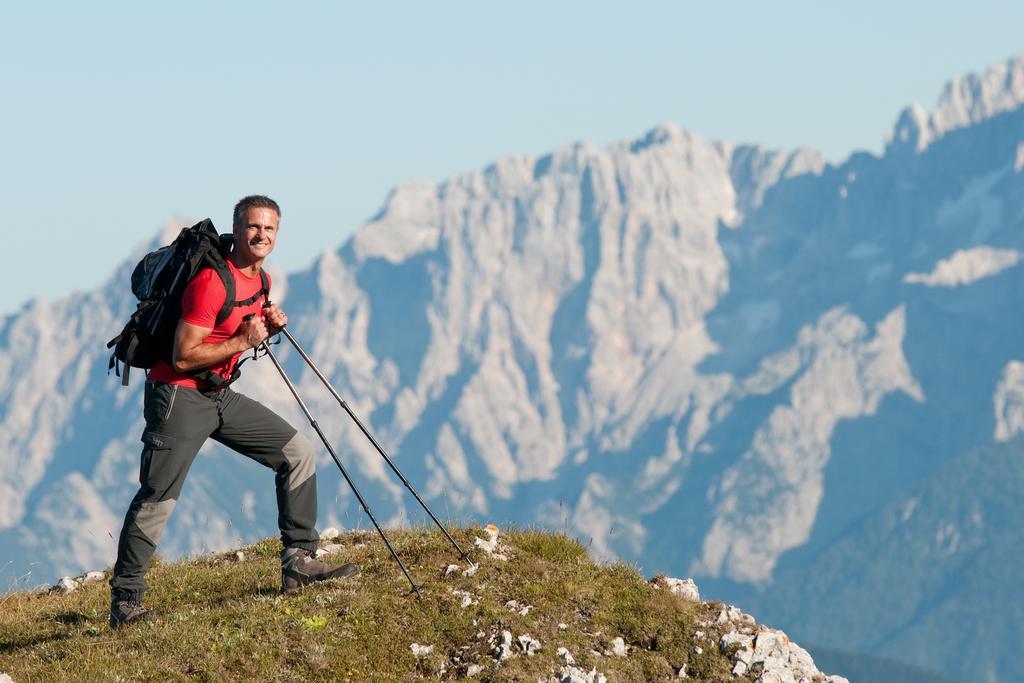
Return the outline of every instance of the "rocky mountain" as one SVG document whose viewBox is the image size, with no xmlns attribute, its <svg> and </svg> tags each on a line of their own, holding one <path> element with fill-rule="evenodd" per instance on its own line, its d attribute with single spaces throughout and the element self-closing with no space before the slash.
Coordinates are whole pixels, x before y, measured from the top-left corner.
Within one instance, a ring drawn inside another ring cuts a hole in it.
<svg viewBox="0 0 1024 683">
<path fill-rule="evenodd" d="M 845 650 L 869 651 L 910 661 L 932 670 L 955 671 L 963 681 L 1014 680 L 1020 671 L 1014 651 L 1007 647 L 1006 635 L 1018 633 L 1024 607 L 1013 588 L 1024 532 L 1016 521 L 1024 505 L 1024 441 L 1019 437 L 1010 442 L 990 445 L 957 457 L 942 465 L 930 478 L 857 523 L 806 564 L 779 573 L 768 592 L 747 597 L 746 603 L 759 614 L 790 624 L 795 633 L 814 634 L 816 644 Z M 929 645 L 949 637 L 955 624 L 957 647 L 934 648 Z M 801 607 L 808 601 L 819 607 L 811 612 Z"/>
<path fill-rule="evenodd" d="M 932 113 L 914 106 L 901 113 L 882 156 L 859 153 L 834 166 L 809 149 L 787 152 L 709 141 L 671 124 L 605 149 L 577 143 L 540 157 L 513 157 L 438 184 L 419 181 L 398 186 L 374 220 L 301 272 L 275 274 L 275 297 L 289 312 L 292 330 L 441 516 L 536 523 L 571 530 L 599 556 L 637 560 L 648 571 L 695 575 L 710 594 L 728 598 L 760 592 L 776 624 L 814 644 L 812 626 L 771 601 L 784 577 L 807 576 L 860 522 L 886 510 L 962 454 L 1012 439 L 1024 426 L 1024 353 L 1019 349 L 1024 157 L 1024 56 L 949 84 Z M 35 583 L 111 562 L 121 515 L 134 489 L 141 427 L 139 376 L 127 390 L 107 376 L 104 345 L 135 305 L 125 283 L 141 246 L 101 289 L 54 302 L 34 301 L 0 323 L 0 562 L 7 583 Z M 274 530 L 272 476 L 254 464 L 210 446 L 196 462 L 161 547 L 168 556 L 229 547 Z M 330 437 L 352 465 L 376 512 L 395 523 L 416 521 L 419 510 L 287 344 L 276 349 Z M 363 519 L 326 456 L 319 469 L 323 523 L 353 527 Z M 241 387 L 300 424 L 305 422 L 266 360 L 248 363 Z M 908 638 L 906 656 L 862 640 L 855 647 L 915 662 L 936 661 L 942 640 Z M 995 670 L 998 681 L 1022 672 L 996 667 L 978 650 L 949 673 Z M 989 589 L 1004 598 L 1022 595 L 1009 581 Z M 886 550 L 878 545 L 850 563 L 868 563 Z M 840 624 L 864 618 L 851 602 Z M 172 224 L 150 244 L 164 243 L 177 227 Z"/>
</svg>

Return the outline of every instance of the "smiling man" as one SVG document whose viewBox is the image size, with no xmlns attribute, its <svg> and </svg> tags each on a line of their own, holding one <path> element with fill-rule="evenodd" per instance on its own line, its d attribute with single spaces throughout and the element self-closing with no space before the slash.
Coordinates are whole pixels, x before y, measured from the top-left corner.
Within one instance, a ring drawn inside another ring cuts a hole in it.
<svg viewBox="0 0 1024 683">
<path fill-rule="evenodd" d="M 233 247 L 226 260 L 238 297 L 224 321 L 216 322 L 228 296 L 223 281 L 213 268 L 204 269 L 189 283 L 182 297 L 182 314 L 176 330 L 171 362 L 159 361 L 149 373 L 144 395 L 144 426 L 139 489 L 128 509 L 118 543 L 118 555 L 110 585 L 112 589 L 110 623 L 113 628 L 152 617 L 142 604 L 146 588 L 145 571 L 179 495 L 190 465 L 203 444 L 209 437 L 275 470 L 278 522 L 284 547 L 281 556 L 282 592 L 292 592 L 311 582 L 353 575 L 359 570 L 352 564 L 330 566 L 314 558 L 319 538 L 315 526 L 317 511 L 315 461 L 311 443 L 268 407 L 230 389 L 241 353 L 261 345 L 272 331 L 287 324 L 287 317 L 277 305 L 267 305 L 271 280 L 262 270 L 263 261 L 275 249 L 281 214 L 278 204 L 268 197 L 256 195 L 243 198 L 234 208 Z"/>
</svg>

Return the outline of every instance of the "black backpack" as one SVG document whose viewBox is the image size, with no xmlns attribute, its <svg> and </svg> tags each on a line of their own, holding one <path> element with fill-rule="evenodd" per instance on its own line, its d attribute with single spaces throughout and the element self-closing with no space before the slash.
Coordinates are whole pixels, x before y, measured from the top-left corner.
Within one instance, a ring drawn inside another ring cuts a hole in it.
<svg viewBox="0 0 1024 683">
<path fill-rule="evenodd" d="M 122 378 L 122 385 L 127 385 L 130 367 L 150 369 L 160 360 L 171 361 L 175 333 L 181 314 L 181 297 L 188 283 L 205 267 L 213 268 L 222 280 L 226 293 L 225 302 L 217 316 L 216 326 L 226 320 L 234 307 L 250 305 L 262 296 L 269 301 L 269 282 L 264 270 L 260 270 L 262 289 L 247 300 L 235 301 L 235 282 L 226 261 L 233 242 L 232 235 L 219 235 L 209 218 L 189 228 L 184 228 L 172 243 L 144 256 L 136 266 L 131 277 L 131 289 L 140 302 L 121 333 L 107 343 L 107 348 L 114 348 L 108 366 L 108 374 L 111 368 Z M 219 389 L 233 382 L 239 375 L 237 365 L 233 376 L 227 380 L 205 369 L 190 374 Z M 118 363 L 124 363 L 123 376 Z"/>
</svg>

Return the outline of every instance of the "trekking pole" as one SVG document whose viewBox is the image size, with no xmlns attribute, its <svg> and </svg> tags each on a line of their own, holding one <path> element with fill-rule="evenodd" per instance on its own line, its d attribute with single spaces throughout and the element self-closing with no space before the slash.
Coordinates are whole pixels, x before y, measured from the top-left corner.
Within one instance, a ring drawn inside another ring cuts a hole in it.
<svg viewBox="0 0 1024 683">
<path fill-rule="evenodd" d="M 307 407 L 299 395 L 294 385 L 265 340 L 261 345 L 272 361 L 313 428 L 317 433 L 353 491 L 363 509 L 370 518 L 387 547 L 410 583 L 413 591 L 417 598 L 421 597 L 419 590 L 413 579 L 368 506 L 331 445 Z"/>
<path fill-rule="evenodd" d="M 338 393 L 313 361 L 304 351 L 296 340 L 285 327 L 279 331 L 289 340 L 296 350 L 342 407 L 354 421 L 362 432 L 408 489 L 423 508 L 437 525 L 465 561 L 470 561 L 468 555 L 459 545 L 444 526 L 421 498 L 413 487 L 368 429 L 356 415 L 345 400 Z"/>
</svg>

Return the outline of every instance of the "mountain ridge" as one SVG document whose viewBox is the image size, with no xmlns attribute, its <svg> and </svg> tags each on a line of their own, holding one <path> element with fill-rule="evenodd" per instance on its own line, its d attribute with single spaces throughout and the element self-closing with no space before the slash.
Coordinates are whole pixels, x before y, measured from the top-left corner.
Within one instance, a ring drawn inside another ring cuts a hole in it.
<svg viewBox="0 0 1024 683">
<path fill-rule="evenodd" d="M 887 140 L 887 148 L 909 145 L 916 151 L 922 151 L 933 141 L 951 131 L 984 121 L 1001 113 L 1013 110 L 1024 103 L 1024 54 L 1020 54 L 989 67 L 983 74 L 971 73 L 947 82 L 944 86 L 934 109 L 930 112 L 915 103 L 901 112 L 897 121 Z"/>
</svg>

